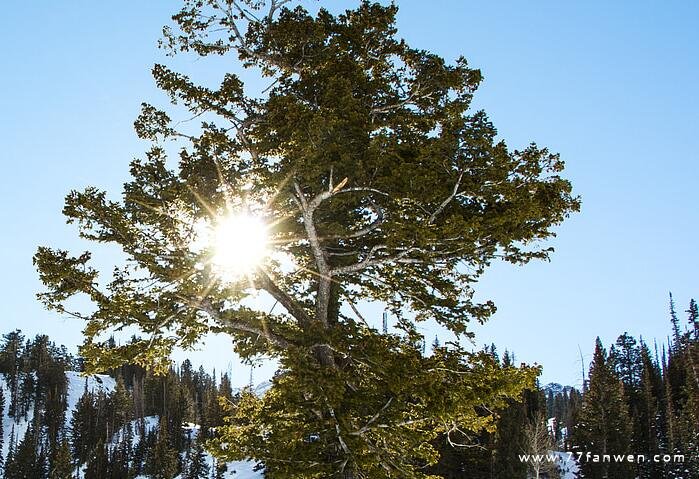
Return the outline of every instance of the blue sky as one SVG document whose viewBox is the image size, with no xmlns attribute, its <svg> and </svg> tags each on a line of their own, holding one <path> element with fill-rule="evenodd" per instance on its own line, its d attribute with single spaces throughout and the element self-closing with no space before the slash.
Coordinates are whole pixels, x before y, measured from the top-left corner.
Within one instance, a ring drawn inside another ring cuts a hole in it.
<svg viewBox="0 0 699 479">
<path fill-rule="evenodd" d="M 400 1 L 399 31 L 412 45 L 434 51 L 451 60 L 462 54 L 486 77 L 474 105 L 485 110 L 513 149 L 534 141 L 561 153 L 567 164 L 567 176 L 583 199 L 583 210 L 559 228 L 552 262 L 518 267 L 496 264 L 481 281 L 478 297 L 494 299 L 500 310 L 487 325 L 477 328 L 477 343 L 491 343 L 515 351 L 519 360 L 544 364 L 543 382 L 580 383 L 579 345 L 588 360 L 597 334 L 609 345 L 621 332 L 662 340 L 668 331 L 667 292 L 672 291 L 681 311 L 697 292 L 697 207 L 696 194 L 699 109 L 698 5 L 694 2 L 510 1 L 486 2 L 444 0 L 427 7 L 425 1 Z M 0 157 L 2 164 L 0 218 L 4 233 L 0 238 L 0 260 L 4 270 L 0 283 L 4 305 L 0 331 L 21 328 L 28 334 L 44 333 L 71 347 L 81 341 L 81 323 L 45 312 L 33 296 L 41 288 L 30 259 L 38 245 L 84 249 L 60 214 L 65 193 L 92 184 L 117 194 L 128 173 L 128 163 L 148 146 L 137 140 L 131 127 L 142 101 L 165 105 L 165 98 L 155 89 L 149 71 L 154 62 L 167 62 L 206 79 L 215 75 L 207 63 L 190 58 L 166 59 L 155 46 L 162 26 L 176 7 L 174 1 L 120 2 L 119 7 L 103 2 L 13 2 L 5 3 L 0 23 L 3 66 L 0 78 Z M 226 369 L 227 344 L 219 339 L 193 358 Z M 247 381 L 247 370 L 232 366 L 240 384 Z"/>
</svg>

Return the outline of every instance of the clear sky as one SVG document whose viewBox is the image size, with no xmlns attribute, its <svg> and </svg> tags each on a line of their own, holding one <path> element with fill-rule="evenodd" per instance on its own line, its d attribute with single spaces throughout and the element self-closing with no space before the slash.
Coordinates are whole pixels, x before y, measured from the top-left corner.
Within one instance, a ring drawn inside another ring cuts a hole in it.
<svg viewBox="0 0 699 479">
<path fill-rule="evenodd" d="M 697 239 L 697 165 L 699 110 L 699 4 L 691 1 L 500 1 L 496 2 L 400 0 L 399 32 L 414 46 L 431 50 L 451 60 L 462 54 L 486 77 L 474 104 L 486 110 L 508 144 L 515 149 L 534 141 L 562 154 L 576 192 L 583 197 L 582 211 L 559 228 L 552 261 L 520 267 L 497 265 L 482 279 L 478 295 L 495 300 L 500 310 L 486 326 L 477 328 L 477 343 L 494 343 L 515 352 L 519 360 L 544 364 L 543 382 L 580 383 L 579 345 L 588 360 L 598 334 L 608 346 L 621 332 L 662 340 L 668 333 L 667 296 L 671 290 L 682 312 L 691 297 L 699 297 Z M 149 71 L 154 62 L 167 62 L 206 78 L 208 65 L 190 58 L 166 59 L 155 46 L 161 30 L 178 3 L 161 0 L 145 2 L 32 2 L 8 1 L 0 18 L 0 159 L 2 163 L 0 217 L 3 233 L 0 239 L 2 313 L 0 332 L 20 327 L 28 334 L 45 333 L 71 348 L 81 341 L 82 323 L 45 312 L 33 296 L 41 288 L 30 258 L 39 244 L 80 250 L 74 229 L 65 224 L 60 211 L 68 190 L 94 184 L 117 195 L 128 173 L 128 162 L 146 149 L 131 128 L 142 101 L 165 105 L 165 99 L 154 87 Z M 227 342 L 215 340 L 193 358 L 228 370 Z M 233 365 L 236 382 L 246 383 L 247 371 Z M 230 70 L 239 69 L 230 58 Z M 333 5 L 353 5 L 344 0 Z"/>
</svg>

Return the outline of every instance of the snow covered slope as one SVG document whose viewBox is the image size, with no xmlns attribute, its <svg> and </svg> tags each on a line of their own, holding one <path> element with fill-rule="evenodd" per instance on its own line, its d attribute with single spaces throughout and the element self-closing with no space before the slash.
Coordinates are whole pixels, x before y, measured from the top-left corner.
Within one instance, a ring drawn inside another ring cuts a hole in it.
<svg viewBox="0 0 699 479">
<path fill-rule="evenodd" d="M 76 406 L 85 391 L 110 393 L 115 389 L 116 383 L 112 377 L 105 375 L 82 376 L 79 372 L 70 371 L 66 373 L 67 382 L 67 398 L 66 425 L 69 424 Z M 0 387 L 5 398 L 5 407 L 0 413 L 3 426 L 2 457 L 6 457 L 11 435 L 13 430 L 18 444 L 23 438 L 33 417 L 33 411 L 31 407 L 27 418 L 14 419 L 8 416 L 10 392 L 4 375 L 0 374 Z M 260 471 L 254 471 L 255 463 L 251 461 L 238 461 L 226 463 L 228 467 L 224 479 L 262 479 L 265 475 Z M 145 422 L 146 430 L 155 430 L 158 426 L 158 417 L 146 417 Z M 271 386 L 265 382 L 253 389 L 258 394 L 262 394 Z M 206 459 L 213 471 L 215 459 L 207 453 Z M 197 425 L 187 425 L 186 427 L 192 430 L 194 438 L 198 429 Z M 136 479 L 147 479 L 146 476 L 140 476 Z M 180 475 L 175 479 L 181 479 Z"/>
<path fill-rule="evenodd" d="M 73 410 L 86 389 L 92 392 L 104 391 L 106 393 L 113 391 L 115 386 L 115 380 L 109 376 L 103 375 L 96 375 L 88 377 L 81 376 L 79 372 L 70 371 L 65 374 L 68 381 L 67 394 L 67 400 L 68 408 L 66 412 L 66 424 L 69 424 L 71 419 Z M 4 375 L 0 373 L 0 388 L 2 389 L 5 400 L 5 405 L 1 415 L 3 426 L 2 457 L 6 458 L 10 436 L 14 429 L 16 443 L 20 442 L 33 418 L 33 408 L 30 409 L 26 418 L 21 418 L 17 419 L 9 417 L 8 413 L 10 400 L 10 392 Z"/>
</svg>

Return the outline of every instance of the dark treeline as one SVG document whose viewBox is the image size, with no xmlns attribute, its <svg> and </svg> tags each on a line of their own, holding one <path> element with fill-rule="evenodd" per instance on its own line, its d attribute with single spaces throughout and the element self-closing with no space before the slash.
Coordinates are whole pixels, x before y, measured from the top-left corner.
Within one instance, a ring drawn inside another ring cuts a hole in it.
<svg viewBox="0 0 699 479">
<path fill-rule="evenodd" d="M 606 350 L 601 341 L 597 341 L 580 409 L 575 414 L 575 426 L 571 438 L 571 450 L 595 454 L 622 454 L 643 455 L 646 462 L 602 463 L 581 460 L 581 470 L 586 478 L 628 478 L 653 479 L 657 478 L 694 479 L 699 478 L 699 314 L 696 301 L 691 300 L 685 315 L 678 315 L 671 295 L 670 302 L 671 337 L 661 345 L 648 343 L 624 333 Z M 652 459 L 657 455 L 661 456 L 658 463 Z"/>
<path fill-rule="evenodd" d="M 672 299 L 670 305 L 671 336 L 659 345 L 623 333 L 607 350 L 599 339 L 582 390 L 553 384 L 525 392 L 519 401 L 511 401 L 490 430 L 476 434 L 460 432 L 441 437 L 434 443 L 441 456 L 437 464 L 428 468 L 431 474 L 449 479 L 513 479 L 530 477 L 561 478 L 560 463 L 522 461 L 521 454 L 544 454 L 555 451 L 591 454 L 591 458 L 580 461 L 580 478 L 698 479 L 699 475 L 699 314 L 694 299 L 685 314 L 678 314 Z M 0 408 L 10 419 L 10 431 L 4 431 L 0 420 L 0 441 L 7 437 L 6 453 L 0 460 L 2 479 L 129 479 L 139 477 L 171 479 L 181 473 L 184 479 L 224 478 L 226 464 L 212 466 L 204 450 L 206 439 L 214 437 L 226 413 L 221 401 L 235 403 L 239 397 L 227 375 L 210 374 L 187 361 L 158 377 L 137 366 L 126 366 L 109 372 L 115 387 L 90 389 L 86 379 L 72 379 L 85 382 L 74 410 L 68 411 L 68 371 L 81 371 L 81 361 L 42 335 L 27 340 L 18 330 L 3 335 L 0 344 Z M 594 462 L 594 455 L 645 455 L 647 462 Z M 493 345 L 485 349 L 505 365 L 513 364 L 517 359 L 507 350 L 501 356 Z M 655 455 L 674 457 L 670 462 L 651 460 Z M 431 348 L 441 347 L 436 338 Z"/>
<path fill-rule="evenodd" d="M 671 337 L 660 345 L 622 334 L 608 350 L 597 340 L 588 375 L 581 392 L 573 388 L 555 385 L 526 392 L 519 402 L 512 402 L 509 408 L 501 412 L 496 432 L 484 432 L 476 437 L 442 438 L 440 445 L 441 461 L 432 471 L 446 478 L 481 479 L 506 479 L 532 477 L 560 478 L 559 462 L 538 464 L 520 460 L 520 454 L 546 454 L 550 451 L 572 452 L 574 458 L 583 453 L 578 477 L 594 479 L 699 479 L 699 314 L 696 301 L 691 301 L 685 315 L 678 314 L 671 297 L 670 303 Z M 634 455 L 634 461 L 604 462 L 604 455 Z M 501 360 L 505 363 L 515 361 L 510 353 L 505 352 Z M 472 445 L 464 448 L 452 448 L 450 442 Z M 645 462 L 638 462 L 638 455 L 645 456 Z M 492 345 L 489 351 L 498 356 Z"/>
<path fill-rule="evenodd" d="M 204 441 L 214 436 L 216 428 L 223 424 L 224 411 L 221 401 L 236 401 L 228 375 L 209 374 L 202 368 L 195 370 L 187 359 L 178 368 L 172 367 L 166 375 L 156 376 L 137 366 L 128 366 L 108 372 L 115 380 L 114 388 L 88 388 L 88 379 L 73 378 L 85 382 L 74 410 L 68 411 L 69 382 L 66 372 L 81 370 L 81 361 L 70 355 L 64 347 L 56 347 L 44 334 L 27 340 L 19 330 L 2 335 L 0 346 L 0 408 L 10 419 L 10 431 L 2 431 L 4 422 L 0 420 L 0 451 L 4 435 L 7 439 L 6 453 L 0 460 L 0 476 L 4 479 L 125 479 L 143 476 L 160 479 L 170 479 L 181 473 L 185 479 L 220 478 L 225 472 L 225 463 L 211 468 L 204 452 Z"/>
</svg>

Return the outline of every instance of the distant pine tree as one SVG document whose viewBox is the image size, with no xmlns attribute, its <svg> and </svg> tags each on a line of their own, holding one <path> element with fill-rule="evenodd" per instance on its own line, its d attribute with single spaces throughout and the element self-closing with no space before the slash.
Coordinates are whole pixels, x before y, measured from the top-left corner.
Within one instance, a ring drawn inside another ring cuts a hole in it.
<svg viewBox="0 0 699 479">
<path fill-rule="evenodd" d="M 100 440 L 98 443 L 91 448 L 89 457 L 86 464 L 84 479 L 103 479 L 108 477 L 109 473 L 109 462 L 106 448 L 104 442 Z"/>
<path fill-rule="evenodd" d="M 21 441 L 19 442 L 11 467 L 11 471 L 6 471 L 6 477 L 9 479 L 43 479 L 45 474 L 45 464 L 38 451 L 38 432 L 34 429 L 33 425 L 30 425 Z"/>
<path fill-rule="evenodd" d="M 677 315 L 674 301 L 672 293 L 670 291 L 669 296 L 669 301 L 670 317 L 672 326 L 673 340 L 673 349 L 678 349 L 679 347 L 681 337 L 679 324 L 679 320 Z"/>
<path fill-rule="evenodd" d="M 431 345 L 433 351 L 441 346 L 441 344 L 438 336 L 436 334 L 435 337 Z"/>
<path fill-rule="evenodd" d="M 86 390 L 79 400 L 72 416 L 70 426 L 72 440 L 71 445 L 72 454 L 77 464 L 83 464 L 87 462 L 90 457 L 91 452 L 96 443 L 96 417 L 97 413 L 94 402 L 94 395 Z"/>
<path fill-rule="evenodd" d="M 8 451 L 4 463 L 3 475 L 3 479 L 13 479 L 15 472 L 15 466 L 14 468 L 16 442 L 14 422 L 12 426 L 8 444 Z"/>
<path fill-rule="evenodd" d="M 589 374 L 589 388 L 583 398 L 583 403 L 577 419 L 573 438 L 575 450 L 601 457 L 614 454 L 628 454 L 630 450 L 631 427 L 624 395 L 623 385 L 616 375 L 599 338 L 597 338 L 595 351 Z M 586 460 L 579 465 L 586 479 L 630 479 L 634 477 L 633 470 L 628 463 L 596 462 Z"/>
<path fill-rule="evenodd" d="M 686 311 L 688 314 L 688 322 L 693 333 L 694 339 L 695 341 L 699 341 L 699 307 L 697 306 L 697 302 L 691 298 L 688 310 Z"/>
<path fill-rule="evenodd" d="M 73 467 L 69 444 L 67 440 L 63 439 L 57 449 L 51 462 L 51 465 L 49 473 L 49 479 L 73 479 Z"/>
<path fill-rule="evenodd" d="M 633 436 L 633 451 L 651 457 L 664 451 L 664 411 L 662 406 L 665 400 L 661 373 L 659 365 L 652 360 L 650 349 L 642 342 L 640 362 L 642 366 L 642 377 L 637 396 L 639 401 L 637 407 L 633 412 L 634 431 Z M 649 461 L 637 464 L 637 474 L 640 479 L 653 479 L 663 477 L 663 465 Z"/>
<path fill-rule="evenodd" d="M 167 430 L 167 422 L 166 418 L 161 418 L 158 433 L 157 439 L 153 448 L 148 451 L 145 469 L 146 474 L 153 479 L 172 479 L 178 474 L 178 458 L 177 451 L 171 447 L 170 441 Z"/>
<path fill-rule="evenodd" d="M 209 479 L 210 468 L 206 459 L 206 455 L 201 443 L 198 439 L 190 449 L 187 456 L 186 468 L 182 479 Z"/>
</svg>

